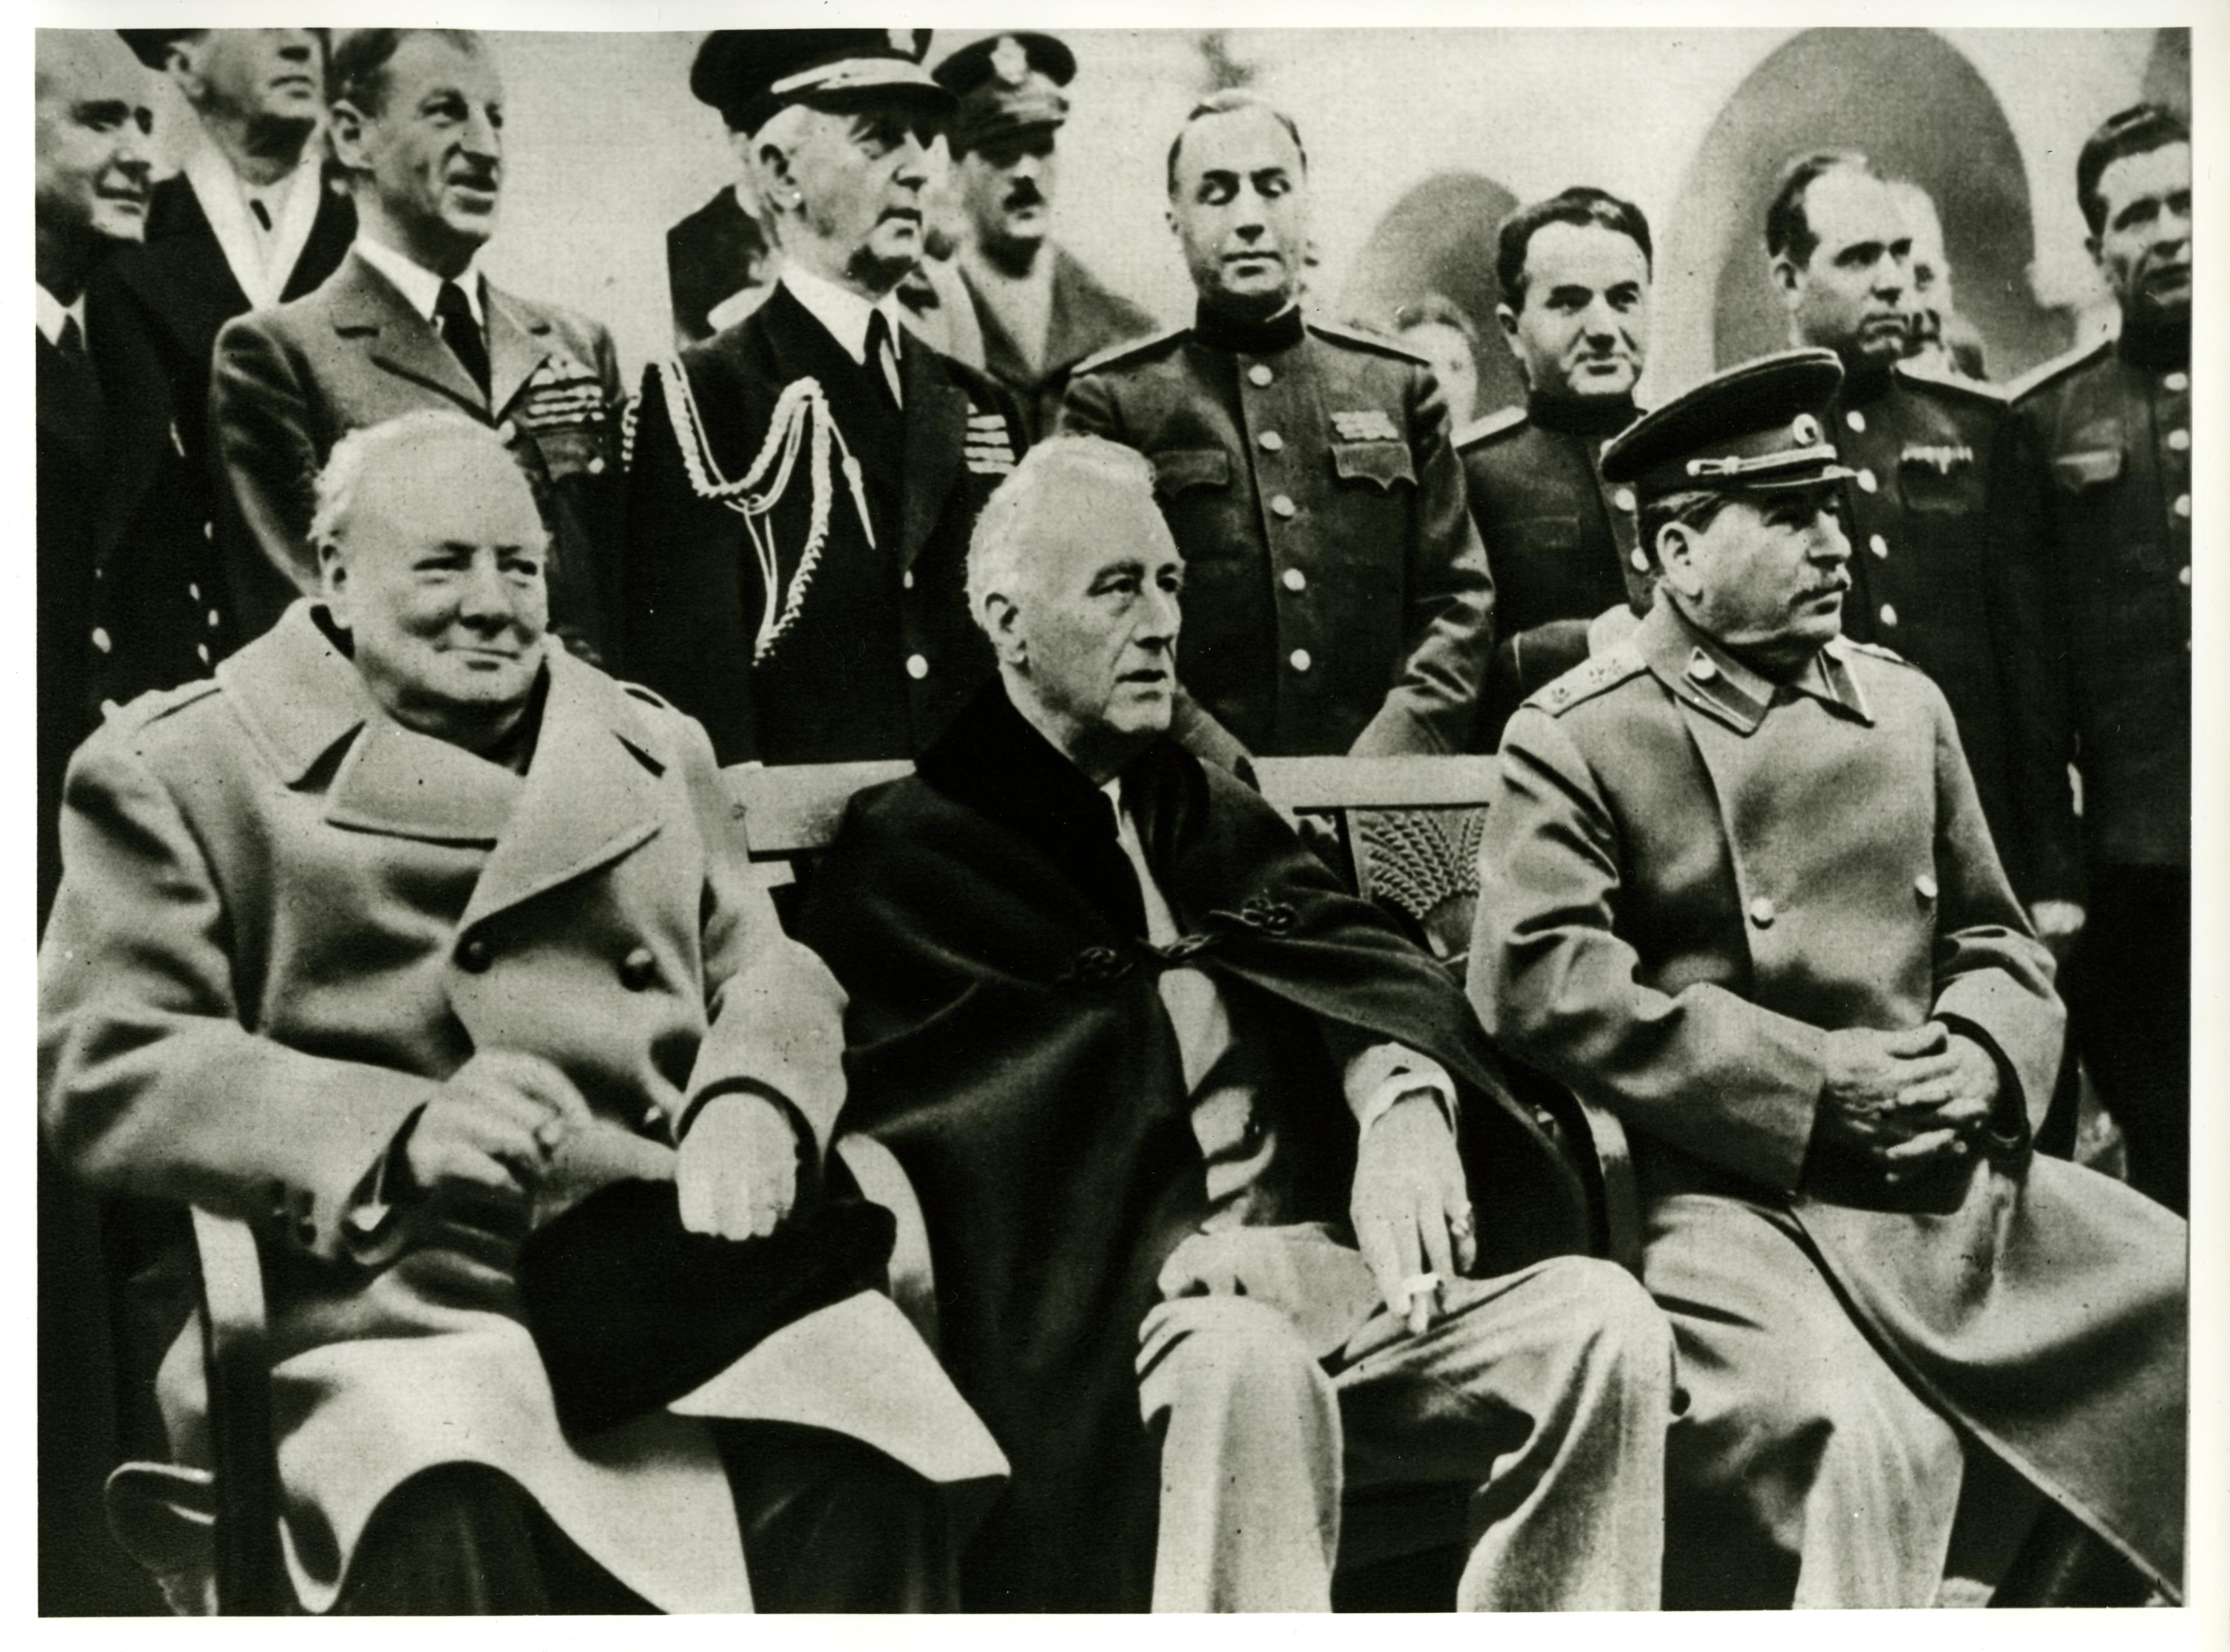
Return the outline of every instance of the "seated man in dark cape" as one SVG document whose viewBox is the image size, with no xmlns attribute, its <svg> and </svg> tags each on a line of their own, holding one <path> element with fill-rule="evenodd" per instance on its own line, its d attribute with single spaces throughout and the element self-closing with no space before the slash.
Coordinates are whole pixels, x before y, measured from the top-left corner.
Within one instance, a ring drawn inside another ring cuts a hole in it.
<svg viewBox="0 0 2230 1652">
<path fill-rule="evenodd" d="M 1358 1568 L 1458 1546 L 1442 1600 L 1475 1608 L 1645 1608 L 1656 1604 L 1661 1552 L 1661 1447 L 1672 1377 L 1666 1329 L 1627 1273 L 1589 1257 L 1583 1186 L 1547 1126 L 1513 1100 L 1459 990 L 1374 908 L 1348 894 L 1261 799 L 1168 740 L 1183 568 L 1138 455 L 1095 438 L 1062 438 L 1032 452 L 988 505 L 970 550 L 969 606 L 1000 656 L 1001 672 L 921 760 L 918 775 L 860 795 L 808 890 L 800 928 L 848 991 L 848 1121 L 896 1150 L 927 1210 L 946 1362 L 1014 1464 L 1011 1487 L 964 1559 L 964 1604 L 975 1609 L 1324 1609 L 1335 1560 Z"/>
</svg>

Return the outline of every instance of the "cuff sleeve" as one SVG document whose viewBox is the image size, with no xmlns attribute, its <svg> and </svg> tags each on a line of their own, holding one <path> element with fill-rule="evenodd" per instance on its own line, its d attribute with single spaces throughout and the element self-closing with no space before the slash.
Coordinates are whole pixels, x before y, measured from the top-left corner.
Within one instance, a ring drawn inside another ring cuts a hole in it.
<svg viewBox="0 0 2230 1652">
<path fill-rule="evenodd" d="M 1347 1063 L 1344 1088 L 1360 1133 L 1367 1130 L 1400 1100 L 1420 1090 L 1428 1091 L 1437 1102 L 1453 1134 L 1458 1127 L 1453 1083 L 1440 1064 L 1402 1045 L 1389 1042 L 1370 1046 Z"/>
</svg>

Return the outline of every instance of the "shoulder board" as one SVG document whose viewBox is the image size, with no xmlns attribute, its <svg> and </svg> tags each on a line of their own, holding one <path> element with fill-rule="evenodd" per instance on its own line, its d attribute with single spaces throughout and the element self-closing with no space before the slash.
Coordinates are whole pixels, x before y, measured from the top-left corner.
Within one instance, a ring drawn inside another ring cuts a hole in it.
<svg viewBox="0 0 2230 1652">
<path fill-rule="evenodd" d="M 1483 415 L 1467 423 L 1454 434 L 1454 446 L 1460 450 L 1470 448 L 1491 439 L 1523 427 L 1528 419 L 1527 409 L 1522 405 L 1512 405 Z"/>
<path fill-rule="evenodd" d="M 1896 652 L 1881 645 L 1861 641 L 1847 637 L 1836 639 L 1835 646 L 1852 652 L 1859 653 L 1917 671 L 1918 668 Z"/>
<path fill-rule="evenodd" d="M 1647 670 L 1639 650 L 1622 643 L 1602 654 L 1595 655 L 1535 692 L 1524 703 L 1555 717 L 1563 715 L 1578 704 L 1598 696 Z"/>
<path fill-rule="evenodd" d="M 662 710 L 673 711 L 676 709 L 667 701 L 653 691 L 639 684 L 622 679 L 615 679 L 624 692 L 633 698 Z"/>
<path fill-rule="evenodd" d="M 120 728 L 136 730 L 148 726 L 219 691 L 221 685 L 214 677 L 199 678 L 175 687 L 144 692 L 125 705 L 107 713 L 106 723 Z"/>
<path fill-rule="evenodd" d="M 1079 376 L 1137 357 L 1160 351 L 1187 336 L 1190 329 L 1179 326 L 1124 341 L 1083 358 L 1072 371 L 1072 376 Z"/>
<path fill-rule="evenodd" d="M 1898 363 L 1895 370 L 1899 376 L 1916 385 L 1967 397 L 1983 405 L 2001 408 L 2010 402 L 2007 388 L 1996 384 L 1913 366 L 1906 363 Z"/>
<path fill-rule="evenodd" d="M 1368 350 L 1399 360 L 1429 367 L 1430 362 L 1389 336 L 1363 328 L 1310 318 L 1306 321 L 1306 330 L 1325 338 Z"/>
<path fill-rule="evenodd" d="M 2114 340 L 2107 336 L 2073 349 L 2045 362 L 2005 387 L 2009 398 L 2018 401 L 2086 365 L 2112 350 Z"/>
</svg>

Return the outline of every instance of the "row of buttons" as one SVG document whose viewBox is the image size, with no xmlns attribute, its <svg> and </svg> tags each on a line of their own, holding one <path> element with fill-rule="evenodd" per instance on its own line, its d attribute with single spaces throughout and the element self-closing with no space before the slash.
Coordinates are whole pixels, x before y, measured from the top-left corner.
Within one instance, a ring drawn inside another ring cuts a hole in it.
<svg viewBox="0 0 2230 1652">
<path fill-rule="evenodd" d="M 1771 898 L 1762 895 L 1752 898 L 1747 908 L 1748 916 L 1754 925 L 1761 929 L 1769 928 L 1778 917 L 1778 910 Z M 1913 886 L 1916 896 L 1923 903 L 1933 903 L 1940 893 L 1937 882 L 1931 875 L 1924 873 L 1914 878 Z"/>
<path fill-rule="evenodd" d="M 2188 373 L 2179 370 L 2167 373 L 2162 379 L 2163 389 L 2172 393 L 2181 393 L 2188 389 L 2190 382 Z M 2169 430 L 2166 439 L 2167 444 L 2173 452 L 2182 453 L 2188 451 L 2191 444 L 2188 431 L 2182 427 Z M 2187 493 L 2179 496 L 2173 501 L 2171 508 L 2177 517 L 2188 521 L 2191 512 L 2191 497 Z M 2192 583 L 2192 569 L 2187 563 L 2179 571 L 2179 582 L 2188 588 Z M 2192 651 L 2192 640 L 2187 637 L 2186 646 L 2188 653 Z"/>
<path fill-rule="evenodd" d="M 617 975 L 622 986 L 630 992 L 643 992 L 656 983 L 659 974 L 656 958 L 648 947 L 639 945 L 626 954 L 617 965 Z M 469 974 L 483 974 L 492 967 L 494 955 L 493 947 L 484 936 L 475 935 L 466 937 L 457 947 L 456 961 L 460 967 Z"/>
</svg>

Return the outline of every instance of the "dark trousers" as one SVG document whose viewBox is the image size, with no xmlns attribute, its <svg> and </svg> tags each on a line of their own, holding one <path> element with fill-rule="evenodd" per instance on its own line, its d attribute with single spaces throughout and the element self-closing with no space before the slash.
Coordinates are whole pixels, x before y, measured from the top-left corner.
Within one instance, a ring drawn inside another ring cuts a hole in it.
<svg viewBox="0 0 2230 1652">
<path fill-rule="evenodd" d="M 2091 870 L 2088 918 L 2067 966 L 2065 986 L 2076 1044 L 2109 1111 L 2121 1126 L 2127 1141 L 2130 1185 L 2180 1213 L 2188 1212 L 2190 1086 L 2190 878 L 2188 868 L 2098 865 Z"/>
<path fill-rule="evenodd" d="M 738 1508 L 755 1604 L 765 1612 L 874 1612 L 950 1610 L 953 1604 L 954 1564 L 936 1488 L 871 1447 L 822 1430 L 771 1424 L 716 1424 Z M 654 1610 L 581 1550 L 514 1481 L 483 1465 L 455 1463 L 417 1475 L 388 1498 L 362 1536 L 335 1613 L 361 1615 L 641 1614 Z"/>
</svg>

